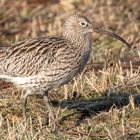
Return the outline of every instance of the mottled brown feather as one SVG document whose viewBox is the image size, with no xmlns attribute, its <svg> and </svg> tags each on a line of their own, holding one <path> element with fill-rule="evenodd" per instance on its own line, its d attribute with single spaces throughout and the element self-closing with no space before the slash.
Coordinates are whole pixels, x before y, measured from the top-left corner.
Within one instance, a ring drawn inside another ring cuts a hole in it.
<svg viewBox="0 0 140 140">
<path fill-rule="evenodd" d="M 28 40 L 23 41 L 9 47 L 3 50 L 0 50 L 0 64 L 2 65 L 3 69 L 3 73 L 6 73 L 15 76 L 32 76 L 39 73 L 43 68 L 44 64 L 44 62 L 48 61 L 48 65 L 54 61 L 56 53 L 62 48 L 67 49 L 68 45 L 70 45 L 67 40 L 60 37 L 38 37 L 40 38 L 36 38 Z M 20 66 L 19 67 L 19 68 L 16 67 Z"/>
</svg>

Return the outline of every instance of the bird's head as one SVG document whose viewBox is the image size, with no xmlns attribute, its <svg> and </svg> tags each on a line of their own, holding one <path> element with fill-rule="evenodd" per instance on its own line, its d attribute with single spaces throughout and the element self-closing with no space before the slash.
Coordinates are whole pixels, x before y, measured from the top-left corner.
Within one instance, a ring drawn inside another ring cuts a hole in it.
<svg viewBox="0 0 140 140">
<path fill-rule="evenodd" d="M 99 26 L 96 24 L 92 22 L 85 16 L 80 13 L 76 13 L 76 12 L 74 13 L 69 16 L 68 17 L 65 22 L 64 27 L 64 35 L 67 36 L 67 35 L 72 37 L 73 39 L 74 35 L 86 36 L 88 33 L 93 32 L 104 34 L 108 35 L 109 36 L 115 38 L 119 40 L 125 44 L 130 48 L 131 46 L 130 44 L 126 42 L 123 38 L 119 36 L 114 33 L 112 33 L 101 28 L 101 26 Z"/>
<path fill-rule="evenodd" d="M 64 31 L 67 32 L 74 32 L 81 35 L 86 35 L 90 32 L 92 32 L 92 24 L 88 18 L 79 13 L 74 13 L 70 15 L 66 20 L 64 26 Z"/>
</svg>

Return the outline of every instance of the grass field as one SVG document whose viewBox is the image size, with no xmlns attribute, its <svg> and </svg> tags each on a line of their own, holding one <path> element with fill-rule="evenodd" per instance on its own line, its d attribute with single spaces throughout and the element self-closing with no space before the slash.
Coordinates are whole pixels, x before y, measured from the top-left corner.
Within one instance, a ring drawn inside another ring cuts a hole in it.
<svg viewBox="0 0 140 140">
<path fill-rule="evenodd" d="M 121 36 L 131 44 L 132 48 L 130 49 L 120 42 L 114 39 L 94 33 L 91 37 L 93 41 L 93 51 L 89 62 L 83 73 L 79 75 L 67 85 L 50 91 L 49 94 L 55 116 L 59 123 L 59 128 L 60 132 L 56 135 L 51 133 L 51 126 L 49 126 L 49 115 L 45 105 L 41 96 L 35 96 L 30 98 L 28 104 L 28 118 L 26 122 L 23 120 L 22 113 L 22 106 L 20 97 L 21 91 L 9 83 L 1 81 L 0 100 L 0 140 L 51 140 L 55 139 L 74 140 L 127 140 L 140 140 L 140 57 L 140 2 L 135 0 L 116 0 L 66 0 L 10 0 L 0 0 L 0 47 L 8 47 L 8 45 L 24 39 L 31 38 L 38 36 L 49 35 L 53 35 L 62 33 L 62 26 L 65 18 L 73 11 L 78 10 L 90 17 L 92 21 L 104 27 L 104 29 L 112 31 Z"/>
</svg>

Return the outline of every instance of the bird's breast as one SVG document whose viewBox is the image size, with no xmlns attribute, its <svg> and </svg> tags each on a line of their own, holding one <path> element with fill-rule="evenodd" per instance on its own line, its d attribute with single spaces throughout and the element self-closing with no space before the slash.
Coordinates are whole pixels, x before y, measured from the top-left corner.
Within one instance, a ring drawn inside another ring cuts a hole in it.
<svg viewBox="0 0 140 140">
<path fill-rule="evenodd" d="M 84 49 L 82 53 L 81 52 L 81 56 L 79 64 L 79 72 L 81 72 L 85 67 L 89 59 L 91 51 L 91 45 L 88 44 Z"/>
</svg>

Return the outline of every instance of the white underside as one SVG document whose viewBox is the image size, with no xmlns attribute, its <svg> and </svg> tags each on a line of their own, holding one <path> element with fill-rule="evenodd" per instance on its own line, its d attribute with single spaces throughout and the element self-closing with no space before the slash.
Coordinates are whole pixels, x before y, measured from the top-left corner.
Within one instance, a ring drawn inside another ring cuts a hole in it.
<svg viewBox="0 0 140 140">
<path fill-rule="evenodd" d="M 6 75 L 0 75 L 0 79 L 5 81 L 8 82 L 14 83 L 15 85 L 24 86 L 25 83 L 27 83 L 32 80 L 32 82 L 35 82 L 33 80 L 35 77 L 36 76 L 26 77 L 13 77 Z"/>
</svg>

